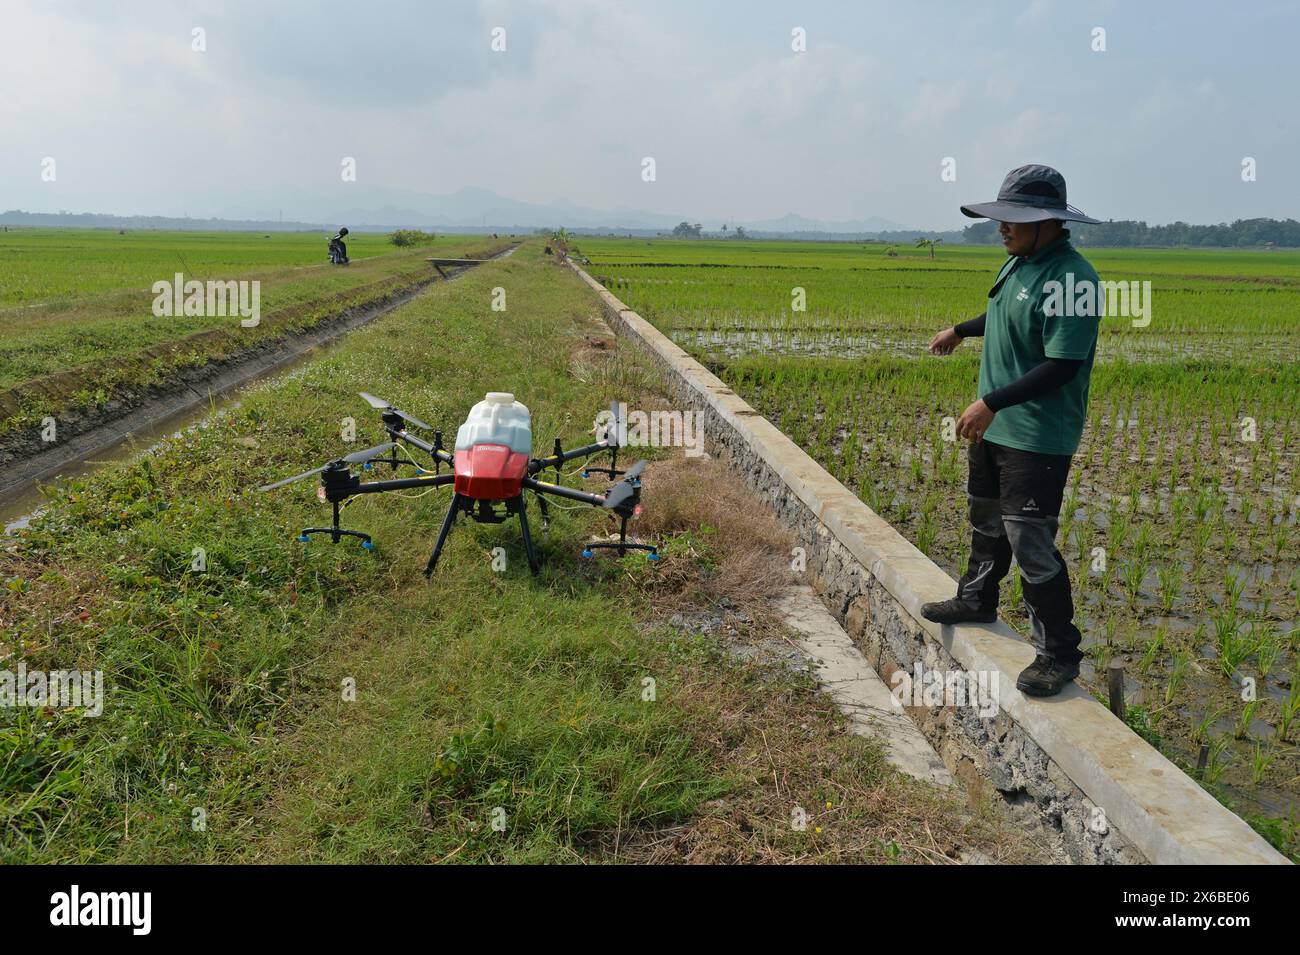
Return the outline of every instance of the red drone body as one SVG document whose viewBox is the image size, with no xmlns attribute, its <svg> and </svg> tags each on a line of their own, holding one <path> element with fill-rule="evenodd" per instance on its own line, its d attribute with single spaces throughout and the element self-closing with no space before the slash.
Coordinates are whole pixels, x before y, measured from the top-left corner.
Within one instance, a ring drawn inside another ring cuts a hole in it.
<svg viewBox="0 0 1300 955">
<path fill-rule="evenodd" d="M 484 400 L 474 405 L 457 434 L 453 463 L 455 493 L 476 500 L 498 501 L 517 497 L 522 493 L 523 479 L 527 476 L 532 444 L 531 417 L 528 408 L 514 399 L 513 393 L 489 392 Z"/>
<path fill-rule="evenodd" d="M 482 443 L 465 450 L 456 450 L 454 456 L 454 492 L 466 497 L 481 500 L 501 500 L 515 497 L 522 493 L 522 482 L 527 473 L 529 458 L 527 453 L 514 452 L 506 445 Z"/>
</svg>

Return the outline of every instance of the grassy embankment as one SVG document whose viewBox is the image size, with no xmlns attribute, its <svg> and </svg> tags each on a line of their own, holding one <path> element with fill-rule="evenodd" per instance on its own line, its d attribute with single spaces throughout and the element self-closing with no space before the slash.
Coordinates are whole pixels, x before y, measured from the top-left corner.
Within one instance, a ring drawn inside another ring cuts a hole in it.
<svg viewBox="0 0 1300 955">
<path fill-rule="evenodd" d="M 0 715 L 0 843 L 5 861 L 607 861 L 611 860 L 942 861 L 967 848 L 1002 860 L 1033 857 L 1036 849 L 954 796 L 938 794 L 891 771 L 872 743 L 845 734 L 843 720 L 805 675 L 737 657 L 717 637 L 664 625 L 670 610 L 735 604 L 733 640 L 781 639 L 763 607 L 785 577 L 789 540 L 716 465 L 661 453 L 648 472 L 642 529 L 662 536 L 665 559 L 579 559 L 580 540 L 608 520 L 593 510 L 554 511 L 540 579 L 528 575 L 515 525 L 459 525 L 432 583 L 420 574 L 447 497 L 445 490 L 414 500 L 363 498 L 345 511 L 345 524 L 374 533 L 377 550 L 292 541 L 298 527 L 325 518 L 309 481 L 270 495 L 251 489 L 339 454 L 339 422 L 348 415 L 363 423 L 355 448 L 380 437 L 356 391 L 366 388 L 449 430 L 486 390 L 511 389 L 533 409 L 536 446 L 581 442 L 596 411 L 616 397 L 644 406 L 655 401 L 655 377 L 612 343 L 592 343 L 596 305 L 586 289 L 531 244 L 358 330 L 328 356 L 249 394 L 240 408 L 140 459 L 54 493 L 49 512 L 0 557 L 5 666 L 103 668 L 108 692 L 103 716 L 18 709 Z M 495 286 L 508 289 L 508 312 L 488 308 Z M 207 573 L 191 571 L 195 547 L 206 549 Z M 490 568 L 496 546 L 507 549 L 506 571 Z M 790 825 L 796 805 L 809 813 L 805 831 Z"/>
</svg>

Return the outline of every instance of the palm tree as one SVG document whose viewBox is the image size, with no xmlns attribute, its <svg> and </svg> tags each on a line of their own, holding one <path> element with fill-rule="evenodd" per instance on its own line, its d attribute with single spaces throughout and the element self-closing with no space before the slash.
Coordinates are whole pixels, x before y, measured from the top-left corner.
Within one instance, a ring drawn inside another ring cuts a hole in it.
<svg viewBox="0 0 1300 955">
<path fill-rule="evenodd" d="M 917 240 L 916 247 L 919 248 L 928 246 L 929 250 L 929 257 L 934 260 L 936 246 L 941 245 L 944 239 L 940 238 L 931 239 L 921 238 Z"/>
</svg>

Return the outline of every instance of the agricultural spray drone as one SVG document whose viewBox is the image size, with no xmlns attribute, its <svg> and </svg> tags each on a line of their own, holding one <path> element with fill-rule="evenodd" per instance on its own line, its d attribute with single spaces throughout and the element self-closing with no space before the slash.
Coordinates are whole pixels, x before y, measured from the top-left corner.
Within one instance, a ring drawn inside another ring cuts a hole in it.
<svg viewBox="0 0 1300 955">
<path fill-rule="evenodd" d="M 443 447 L 443 432 L 373 395 L 362 391 L 360 396 L 379 412 L 390 441 L 343 456 L 322 466 L 259 488 L 265 492 L 320 474 L 319 498 L 333 506 L 333 526 L 304 528 L 298 539 L 306 543 L 315 534 L 328 534 L 334 544 L 346 536 L 359 538 L 363 547 L 373 549 L 370 534 L 339 527 L 340 508 L 351 498 L 362 494 L 453 486 L 453 494 L 424 574 L 431 577 L 457 515 L 463 513 L 480 523 L 500 523 L 517 514 L 529 567 L 535 575 L 539 567 L 525 510 L 524 491 L 533 491 L 541 510 L 543 533 L 549 525 L 547 494 L 610 510 L 621 519 L 618 540 L 588 542 L 581 554 L 590 558 L 598 547 L 613 549 L 621 556 L 631 549 L 647 550 L 650 560 L 659 559 L 656 546 L 627 540 L 627 521 L 640 513 L 640 475 L 646 462 L 640 460 L 625 472 L 617 468 L 620 429 L 618 402 L 612 406 L 613 418 L 598 441 L 566 452 L 557 436 L 551 455 L 539 458 L 530 457 L 532 441 L 530 412 L 509 393 L 492 392 L 474 406 L 459 430 L 451 452 Z M 602 495 L 541 481 L 535 476 L 552 467 L 559 479 L 563 463 L 609 450 L 612 456 L 608 467 L 585 467 L 583 477 L 601 473 L 615 483 Z M 365 471 L 383 463 L 392 467 L 415 466 L 415 477 L 365 482 L 351 471 L 352 464 L 362 464 Z M 421 467 L 404 447 L 407 461 L 397 457 L 402 443 L 431 456 L 433 471 Z M 410 432 L 410 427 L 432 433 L 432 443 Z M 443 465 L 450 466 L 447 474 L 440 473 Z"/>
</svg>

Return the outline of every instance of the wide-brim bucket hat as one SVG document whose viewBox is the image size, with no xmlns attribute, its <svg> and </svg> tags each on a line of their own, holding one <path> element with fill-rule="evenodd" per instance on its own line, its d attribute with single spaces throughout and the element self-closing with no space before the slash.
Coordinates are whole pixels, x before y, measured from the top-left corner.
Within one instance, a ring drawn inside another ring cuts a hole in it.
<svg viewBox="0 0 1300 955">
<path fill-rule="evenodd" d="M 962 213 L 971 218 L 987 218 L 1002 222 L 1021 223 L 1038 222 L 1053 219 L 1097 224 L 1102 221 L 1089 217 L 1066 202 L 1066 183 L 1061 173 L 1051 167 L 1038 164 L 1028 164 L 1012 170 L 1005 178 L 995 201 L 960 206 Z"/>
</svg>

